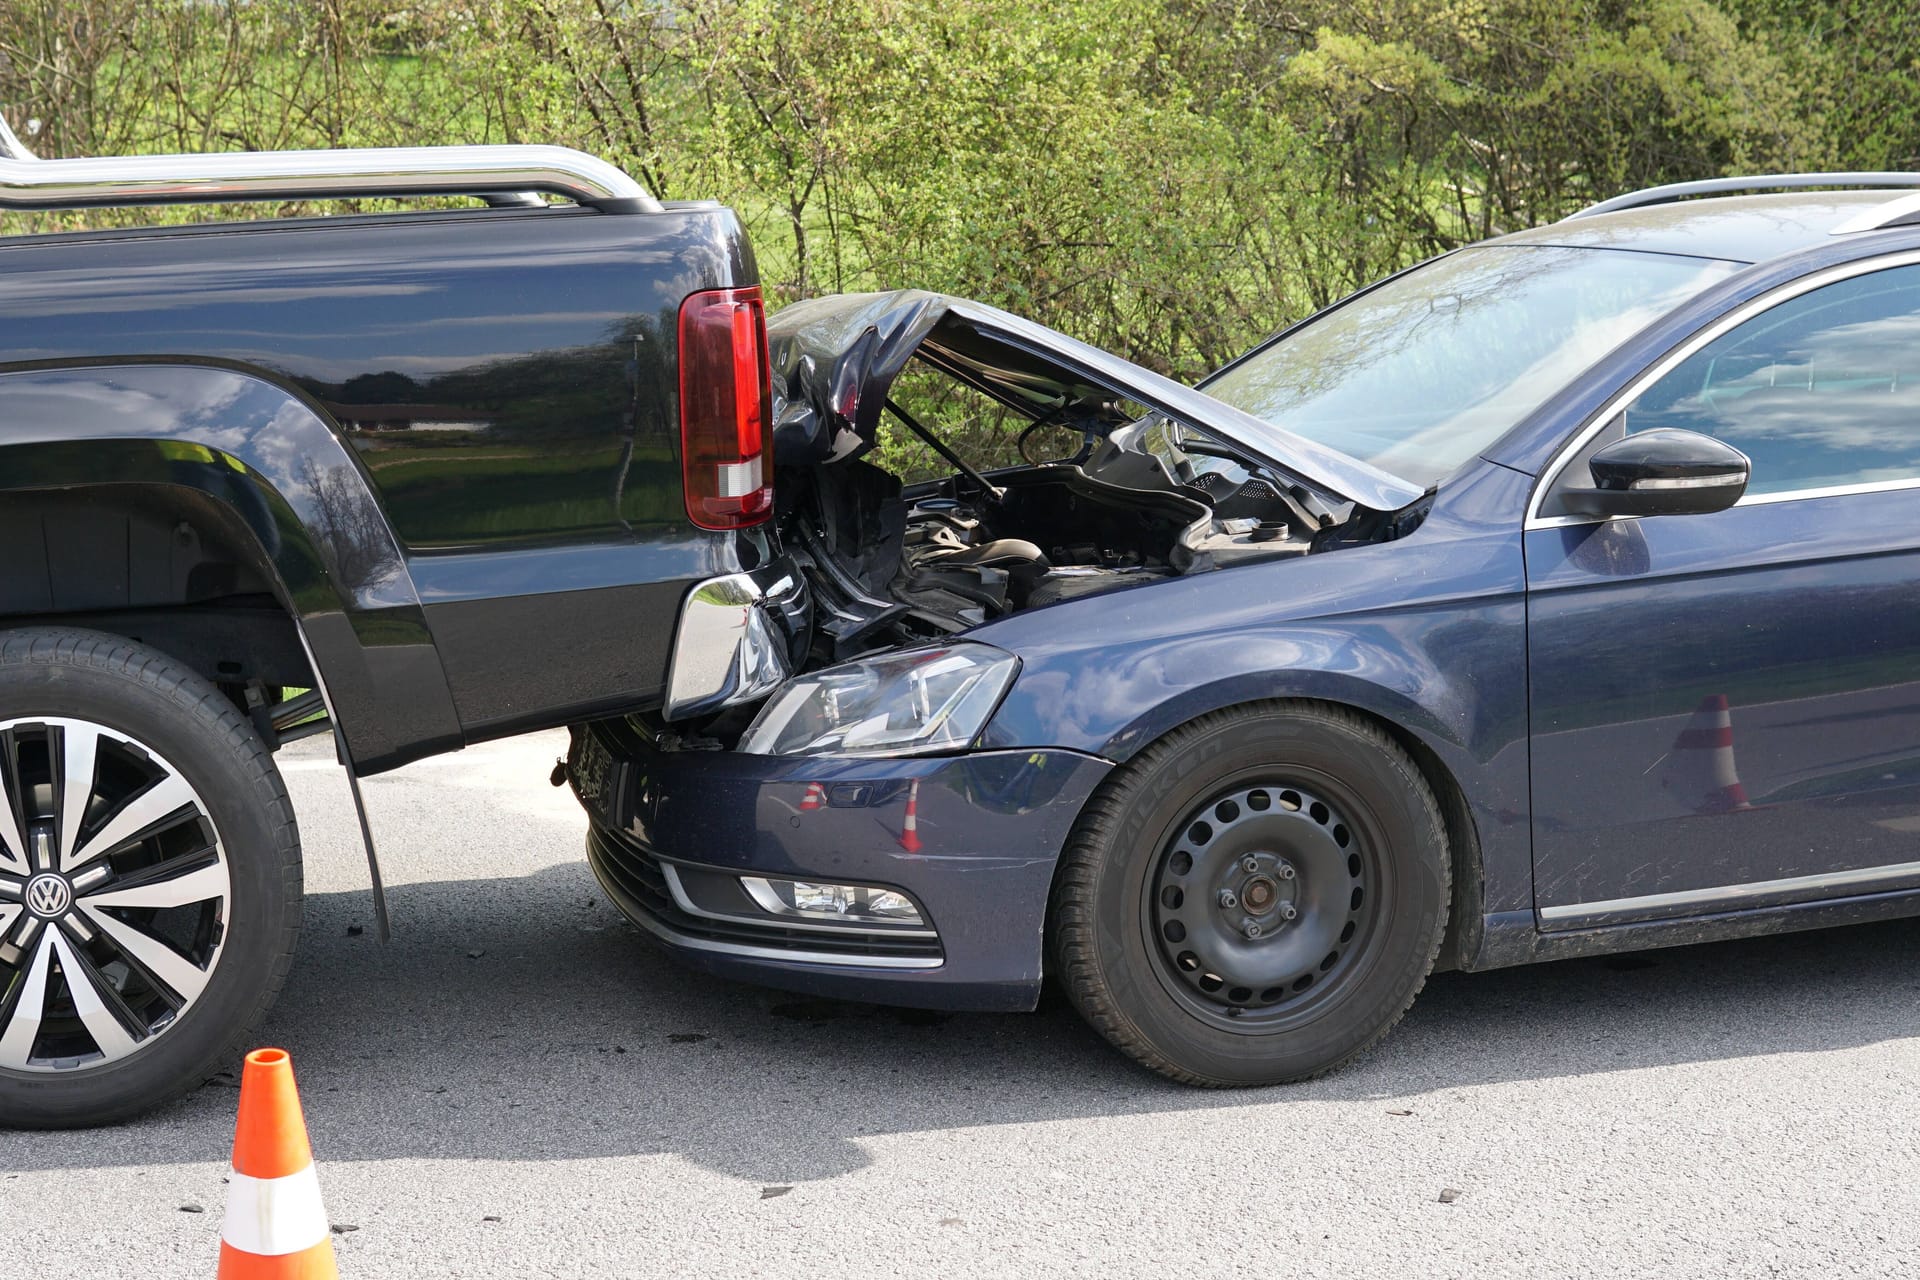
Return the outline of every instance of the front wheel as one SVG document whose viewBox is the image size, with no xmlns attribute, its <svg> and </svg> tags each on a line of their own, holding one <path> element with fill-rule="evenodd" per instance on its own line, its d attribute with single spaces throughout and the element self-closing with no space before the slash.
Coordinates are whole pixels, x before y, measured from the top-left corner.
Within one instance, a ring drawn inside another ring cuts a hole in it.
<svg viewBox="0 0 1920 1280">
<path fill-rule="evenodd" d="M 1299 702 L 1254 705 L 1211 714 L 1168 735 L 1115 774 L 1090 803 L 1065 850 L 1053 907 L 1055 951 L 1064 985 L 1078 1009 L 1109 1041 L 1149 1068 L 1182 1082 L 1219 1087 L 1274 1084 L 1314 1077 L 1346 1063 L 1382 1038 L 1408 1008 L 1431 970 L 1447 921 L 1451 858 L 1434 792 L 1407 754 L 1378 725 L 1345 709 Z"/>
<path fill-rule="evenodd" d="M 119 1120 L 195 1086 L 231 1057 L 285 979 L 299 925 L 301 864 L 293 813 L 271 756 L 249 723 L 211 683 L 152 649 L 102 633 L 47 629 L 0 633 L 0 1126 L 61 1127 Z"/>
</svg>

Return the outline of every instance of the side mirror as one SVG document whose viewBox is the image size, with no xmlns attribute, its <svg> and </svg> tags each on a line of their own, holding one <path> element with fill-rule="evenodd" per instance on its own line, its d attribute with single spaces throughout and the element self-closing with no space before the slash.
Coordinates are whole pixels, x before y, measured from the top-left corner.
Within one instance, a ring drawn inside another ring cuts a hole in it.
<svg viewBox="0 0 1920 1280">
<path fill-rule="evenodd" d="M 1744 493 L 1750 474 L 1750 461 L 1742 452 L 1715 438 L 1688 430 L 1661 428 L 1629 435 L 1598 450 L 1588 461 L 1595 488 L 1562 490 L 1562 504 L 1569 513 L 1614 517 L 1637 517 L 1718 512 L 1735 504 Z"/>
</svg>

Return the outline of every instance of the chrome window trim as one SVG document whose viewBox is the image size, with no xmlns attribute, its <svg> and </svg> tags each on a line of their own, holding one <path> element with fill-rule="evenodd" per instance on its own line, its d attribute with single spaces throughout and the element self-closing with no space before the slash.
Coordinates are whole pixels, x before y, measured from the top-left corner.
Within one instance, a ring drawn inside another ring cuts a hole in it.
<svg viewBox="0 0 1920 1280">
<path fill-rule="evenodd" d="M 1920 250 L 1911 250 L 1842 264 L 1790 281 L 1745 302 L 1696 332 L 1610 398 L 1564 443 L 1541 473 L 1528 505 L 1523 531 L 1605 523 L 1615 518 L 1582 514 L 1543 516 L 1540 509 L 1567 467 L 1610 422 L 1619 411 L 1703 347 L 1752 318 L 1823 286 L 1880 271 L 1920 264 Z M 1810 488 L 1741 497 L 1734 508 L 1869 492 L 1879 492 L 1920 487 L 1920 476 L 1909 479 Z"/>
<path fill-rule="evenodd" d="M 686 892 L 674 863 L 662 859 L 658 862 L 676 905 L 690 915 L 742 926 L 771 929 L 799 929 L 837 935 L 862 935 L 883 938 L 938 939 L 937 931 L 931 928 L 903 927 L 869 927 L 863 924 L 836 925 L 807 919 L 790 910 L 778 913 L 768 910 L 766 918 L 730 914 L 711 911 L 696 905 Z M 709 868 L 717 873 L 731 875 L 744 881 L 754 878 L 716 868 Z M 746 890 L 758 904 L 759 900 L 750 887 Z"/>
<path fill-rule="evenodd" d="M 1920 880 L 1920 861 L 1851 870 L 1670 892 L 1536 908 L 1543 926 L 1556 924 L 1561 928 L 1608 923 L 1607 917 L 1634 916 L 1634 922 L 1703 913 L 1696 908 L 1709 907 L 1717 910 L 1789 905 L 1831 897 L 1831 890 L 1862 887 L 1887 882 Z M 1901 883 L 1885 883 L 1884 892 L 1916 886 Z M 1784 897 L 1782 902 L 1760 902 L 1752 899 Z"/>
<path fill-rule="evenodd" d="M 1759 506 L 1777 502 L 1796 501 L 1846 495 L 1883 492 L 1920 488 L 1920 476 L 1909 479 L 1884 481 L 1822 487 L 1743 497 L 1737 506 Z"/>
</svg>

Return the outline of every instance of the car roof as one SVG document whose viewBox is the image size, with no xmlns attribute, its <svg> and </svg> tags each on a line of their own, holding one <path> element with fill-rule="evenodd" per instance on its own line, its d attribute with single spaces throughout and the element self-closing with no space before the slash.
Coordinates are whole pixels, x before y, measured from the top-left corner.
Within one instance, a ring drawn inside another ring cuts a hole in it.
<svg viewBox="0 0 1920 1280">
<path fill-rule="evenodd" d="M 1757 263 L 1830 241 L 1834 228 L 1874 206 L 1912 199 L 1910 193 L 1876 190 L 1779 193 L 1681 200 L 1565 220 L 1483 242 L 1494 245 L 1543 245 L 1625 249 Z"/>
</svg>

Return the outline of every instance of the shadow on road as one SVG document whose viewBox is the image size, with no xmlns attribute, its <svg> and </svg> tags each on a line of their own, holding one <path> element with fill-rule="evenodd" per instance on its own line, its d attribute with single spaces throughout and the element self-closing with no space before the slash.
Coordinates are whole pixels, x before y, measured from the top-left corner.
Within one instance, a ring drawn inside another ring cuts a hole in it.
<svg viewBox="0 0 1920 1280">
<path fill-rule="evenodd" d="M 867 1164 L 862 1138 L 893 1133 L 929 1134 L 981 1125 L 1292 1102 L 1405 1097 L 1496 1082 L 1855 1046 L 1913 1034 L 1920 975 L 1920 930 L 1905 922 L 1481 974 L 1436 976 L 1402 1026 L 1370 1057 L 1331 1078 L 1277 1091 L 1203 1092 L 1175 1086 L 1139 1071 L 1085 1029 L 1065 1003 L 1050 999 L 1036 1016 L 939 1015 L 812 1001 L 685 972 L 658 953 L 604 901 L 583 864 L 563 864 L 529 877 L 400 885 L 391 894 L 398 936 L 390 947 L 375 941 L 367 893 L 321 894 L 308 899 L 308 931 L 292 977 L 259 1041 L 293 1050 L 317 1147 L 329 1162 L 402 1158 L 571 1160 L 665 1152 L 752 1182 L 789 1183 L 830 1177 Z M 132 1125 L 87 1134 L 7 1134 L 8 1169 L 225 1159 L 235 1096 L 227 1079 Z"/>
</svg>

